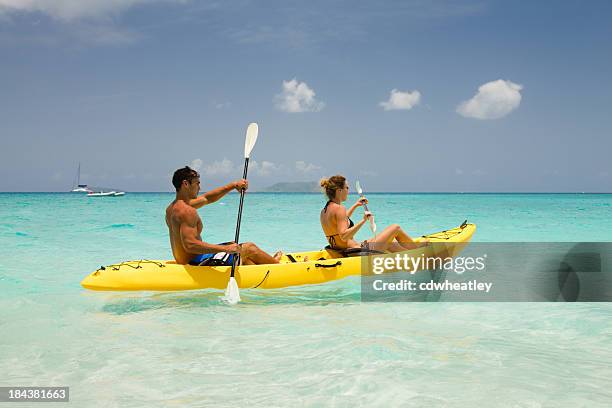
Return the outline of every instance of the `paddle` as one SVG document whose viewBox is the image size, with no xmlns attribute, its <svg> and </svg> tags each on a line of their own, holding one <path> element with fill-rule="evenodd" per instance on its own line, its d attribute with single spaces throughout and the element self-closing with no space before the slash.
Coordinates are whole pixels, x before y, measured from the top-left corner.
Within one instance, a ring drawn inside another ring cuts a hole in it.
<svg viewBox="0 0 612 408">
<path fill-rule="evenodd" d="M 236 263 L 238 256 L 233 256 L 230 278 L 225 292 L 225 296 L 221 299 L 231 305 L 237 304 L 241 300 L 237 283 L 235 279 L 235 273 Z M 245 161 L 244 166 L 243 179 L 247 179 L 248 166 L 250 154 L 256 142 L 258 135 L 258 127 L 257 123 L 250 123 L 247 129 L 246 134 L 244 152 Z M 239 239 L 241 220 L 244 198 L 245 190 L 240 190 L 240 201 L 234 242 L 239 243 Z"/>
<path fill-rule="evenodd" d="M 376 234 L 376 229 L 377 229 L 376 225 L 374 221 L 374 217 L 372 214 L 369 219 L 370 221 L 370 228 L 373 233 Z M 364 198 L 363 191 L 361 187 L 360 183 L 357 179 L 356 184 L 356 189 L 361 198 Z M 363 203 L 365 211 L 369 211 L 367 204 Z"/>
</svg>

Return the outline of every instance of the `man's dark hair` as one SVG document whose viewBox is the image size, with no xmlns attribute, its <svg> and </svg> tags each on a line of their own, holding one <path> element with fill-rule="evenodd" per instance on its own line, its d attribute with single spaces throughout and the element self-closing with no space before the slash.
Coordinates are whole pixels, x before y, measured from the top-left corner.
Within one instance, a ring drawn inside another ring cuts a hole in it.
<svg viewBox="0 0 612 408">
<path fill-rule="evenodd" d="M 172 179 L 172 183 L 177 191 L 179 190 L 181 185 L 184 180 L 188 181 L 191 185 L 192 180 L 200 177 L 199 173 L 188 166 L 183 167 L 185 168 L 181 168 L 175 171 Z"/>
</svg>

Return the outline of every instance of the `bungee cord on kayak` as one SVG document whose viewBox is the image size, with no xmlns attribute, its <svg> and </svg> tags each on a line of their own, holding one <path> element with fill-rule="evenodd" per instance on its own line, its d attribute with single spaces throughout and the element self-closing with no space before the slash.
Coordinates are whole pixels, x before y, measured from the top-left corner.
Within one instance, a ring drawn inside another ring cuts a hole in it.
<svg viewBox="0 0 612 408">
<path fill-rule="evenodd" d="M 106 266 L 102 266 L 97 270 L 105 270 L 106 268 L 110 268 L 114 270 L 118 270 L 122 266 L 126 266 L 130 267 L 134 269 L 138 269 L 142 268 L 141 264 L 152 263 L 156 265 L 161 268 L 165 267 L 164 263 L 163 262 L 144 259 L 136 261 L 125 261 L 118 264 L 112 264 L 105 267 Z M 136 262 L 136 265 L 132 265 L 133 262 Z"/>
</svg>

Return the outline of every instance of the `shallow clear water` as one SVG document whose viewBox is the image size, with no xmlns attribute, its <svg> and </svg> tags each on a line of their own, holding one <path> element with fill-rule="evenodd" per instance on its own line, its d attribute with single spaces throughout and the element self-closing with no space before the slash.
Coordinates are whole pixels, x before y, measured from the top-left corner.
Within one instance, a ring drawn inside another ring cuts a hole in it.
<svg viewBox="0 0 612 408">
<path fill-rule="evenodd" d="M 609 406 L 612 401 L 609 379 L 612 375 L 612 308 L 609 304 L 497 303 L 462 304 L 458 303 L 360 303 L 359 279 L 348 279 L 318 286 L 267 291 L 240 291 L 244 302 L 234 307 L 222 305 L 217 291 L 173 293 L 100 293 L 84 291 L 78 282 L 98 266 L 126 259 L 170 257 L 163 211 L 172 194 L 131 194 L 118 198 L 89 198 L 76 194 L 0 194 L 0 374 L 0 385 L 68 385 L 74 406 L 272 406 L 305 405 L 368 406 L 375 405 L 544 407 L 549 406 Z M 466 218 L 478 225 L 475 241 L 612 241 L 612 195 L 372 194 L 369 199 L 380 227 L 395 221 L 415 236 L 458 225 Z M 308 250 L 324 245 L 317 217 L 324 198 L 309 194 L 249 194 L 246 201 L 241 238 L 254 241 L 267 250 Z M 231 195 L 201 210 L 206 239 L 216 243 L 233 239 L 238 196 Z"/>
</svg>

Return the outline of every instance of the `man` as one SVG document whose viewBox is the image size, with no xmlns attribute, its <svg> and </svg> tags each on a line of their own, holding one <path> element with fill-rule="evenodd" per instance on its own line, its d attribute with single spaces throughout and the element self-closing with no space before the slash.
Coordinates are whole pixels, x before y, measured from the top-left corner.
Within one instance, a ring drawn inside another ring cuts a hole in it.
<svg viewBox="0 0 612 408">
<path fill-rule="evenodd" d="M 239 191 L 248 189 L 248 182 L 244 179 L 235 181 L 227 185 L 212 190 L 199 196 L 200 184 L 199 173 L 187 166 L 176 171 L 173 176 L 172 182 L 176 190 L 176 199 L 166 208 L 166 221 L 169 231 L 172 250 L 175 260 L 180 264 L 205 265 L 231 265 L 235 255 L 240 255 L 241 265 L 278 263 L 282 255 L 280 251 L 273 257 L 268 254 L 250 242 L 239 244 L 232 242 L 221 244 L 212 244 L 202 241 L 201 234 L 203 226 L 196 209 L 215 202 L 234 189 Z"/>
</svg>

